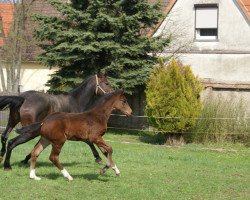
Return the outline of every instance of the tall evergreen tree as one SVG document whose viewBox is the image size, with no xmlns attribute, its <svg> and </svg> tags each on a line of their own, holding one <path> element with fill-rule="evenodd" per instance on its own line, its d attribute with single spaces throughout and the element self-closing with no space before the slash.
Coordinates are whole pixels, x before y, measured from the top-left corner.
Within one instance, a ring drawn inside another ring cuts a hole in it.
<svg viewBox="0 0 250 200">
<path fill-rule="evenodd" d="M 150 5 L 147 0 L 74 0 L 69 4 L 63 3 L 57 0 L 46 0 L 60 13 L 59 17 L 36 15 L 35 18 L 39 25 L 35 32 L 35 37 L 42 42 L 41 48 L 45 51 L 39 56 L 39 60 L 44 64 L 50 67 L 59 67 L 58 71 L 52 75 L 51 79 L 48 83 L 52 91 L 61 90 L 68 90 L 81 80 L 86 76 L 100 70 L 105 70 L 114 86 L 122 86 L 128 91 L 132 91 L 134 87 L 145 83 L 154 64 L 157 60 L 153 53 L 161 51 L 170 41 L 166 38 L 157 38 L 149 37 L 144 33 L 150 28 L 154 27 L 162 16 L 160 9 L 160 4 Z"/>
</svg>

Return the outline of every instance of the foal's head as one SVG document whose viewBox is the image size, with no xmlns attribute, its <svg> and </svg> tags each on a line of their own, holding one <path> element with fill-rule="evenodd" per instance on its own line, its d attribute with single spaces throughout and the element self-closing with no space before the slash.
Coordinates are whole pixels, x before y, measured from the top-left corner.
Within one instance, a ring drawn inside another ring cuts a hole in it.
<svg viewBox="0 0 250 200">
<path fill-rule="evenodd" d="M 130 116 L 132 113 L 132 109 L 130 107 L 124 94 L 124 91 L 123 90 L 119 90 L 114 93 L 117 93 L 118 97 L 113 106 L 114 109 L 117 109 L 127 116 Z"/>
<path fill-rule="evenodd" d="M 109 82 L 108 81 L 105 73 L 100 72 L 99 71 L 95 77 L 96 79 L 96 94 L 98 95 L 102 95 L 106 93 L 109 93 L 113 91 L 113 89 Z"/>
</svg>

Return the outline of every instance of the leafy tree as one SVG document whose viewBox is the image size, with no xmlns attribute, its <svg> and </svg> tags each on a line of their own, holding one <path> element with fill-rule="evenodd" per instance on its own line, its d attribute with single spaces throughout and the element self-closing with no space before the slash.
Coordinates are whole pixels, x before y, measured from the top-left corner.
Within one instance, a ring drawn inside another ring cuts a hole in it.
<svg viewBox="0 0 250 200">
<path fill-rule="evenodd" d="M 165 63 L 161 59 L 159 66 L 155 68 L 153 72 L 151 73 L 149 82 L 147 83 L 146 96 L 146 112 L 148 116 L 150 116 L 149 124 L 159 129 L 168 133 L 182 133 L 189 130 L 193 126 L 195 125 L 195 118 L 199 116 L 201 108 L 200 96 L 199 93 L 201 92 L 202 88 L 198 78 L 194 76 L 189 66 L 183 66 L 180 62 L 176 62 L 174 58 L 168 65 L 163 64 Z"/>
<path fill-rule="evenodd" d="M 145 32 L 157 24 L 162 15 L 160 11 L 160 4 L 149 5 L 148 0 L 74 0 L 69 4 L 62 3 L 57 0 L 47 0 L 61 15 L 56 17 L 36 15 L 35 18 L 39 25 L 35 33 L 35 37 L 42 42 L 41 48 L 45 51 L 39 57 L 40 61 L 50 67 L 59 67 L 59 69 L 52 77 L 48 83 L 52 91 L 61 90 L 67 90 L 72 87 L 86 76 L 100 70 L 105 70 L 114 86 L 123 86 L 126 90 L 131 91 L 136 86 L 144 84 L 147 79 L 156 59 L 153 53 L 161 51 L 170 41 L 166 38 L 157 38 L 149 37 Z"/>
<path fill-rule="evenodd" d="M 12 5 L 11 10 L 13 13 L 13 20 L 11 24 L 10 29 L 8 33 L 4 33 L 3 29 L 3 25 L 0 19 L 0 31 L 3 35 L 3 46 L 0 47 L 0 83 L 2 90 L 2 92 L 7 93 L 17 93 L 20 82 L 21 70 L 21 63 L 25 58 L 26 50 L 31 46 L 35 44 L 34 40 L 31 39 L 27 34 L 26 27 L 29 22 L 29 18 L 31 14 L 31 10 L 32 4 L 35 0 L 28 0 L 24 1 L 18 0 L 9 0 L 8 3 Z"/>
</svg>

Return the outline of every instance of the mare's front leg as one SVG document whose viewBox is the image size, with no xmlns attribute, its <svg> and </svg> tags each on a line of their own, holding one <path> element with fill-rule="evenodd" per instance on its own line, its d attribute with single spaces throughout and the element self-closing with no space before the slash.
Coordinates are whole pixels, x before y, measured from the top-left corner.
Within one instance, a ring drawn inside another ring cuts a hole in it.
<svg viewBox="0 0 250 200">
<path fill-rule="evenodd" d="M 7 151 L 4 163 L 4 169 L 6 170 L 10 170 L 11 168 L 10 163 L 10 159 L 12 151 L 15 147 L 26 142 L 31 141 L 29 140 L 33 139 L 39 135 L 39 132 L 25 132 L 27 133 L 23 133 L 23 134 L 16 137 L 10 140 L 9 140 L 7 148 Z"/>
<path fill-rule="evenodd" d="M 30 172 L 30 178 L 36 180 L 40 180 L 41 178 L 36 176 L 35 170 L 36 162 L 37 159 L 40 154 L 50 143 L 47 139 L 43 138 L 41 138 L 34 148 L 31 153 L 31 157 Z"/>
<path fill-rule="evenodd" d="M 103 140 L 104 139 L 100 137 L 98 138 L 93 142 L 102 150 L 103 154 L 107 157 L 107 162 L 104 168 L 102 169 L 101 169 L 100 173 L 103 174 L 111 167 L 115 172 L 117 176 L 120 176 L 120 172 L 116 165 L 115 164 L 112 159 L 112 155 L 113 151 L 111 146 Z"/>
<path fill-rule="evenodd" d="M 101 158 L 93 143 L 92 143 L 88 141 L 83 141 L 87 144 L 88 144 L 91 149 L 93 154 L 95 158 L 95 162 L 99 164 L 101 164 L 102 159 Z"/>
<path fill-rule="evenodd" d="M 59 155 L 61 151 L 62 145 L 63 147 L 65 140 L 64 142 L 57 144 L 52 143 L 52 150 L 49 158 L 52 163 L 60 170 L 64 177 L 68 179 L 70 181 L 74 180 L 73 179 L 69 173 L 67 171 L 62 165 L 59 160 Z"/>
<path fill-rule="evenodd" d="M 2 149 L 1 147 L 0 156 L 0 162 L 1 162 L 5 154 L 6 150 L 6 144 L 10 133 L 13 129 L 19 122 L 20 120 L 19 113 L 11 109 L 9 113 L 9 117 L 8 121 L 7 126 L 1 137 Z"/>
</svg>

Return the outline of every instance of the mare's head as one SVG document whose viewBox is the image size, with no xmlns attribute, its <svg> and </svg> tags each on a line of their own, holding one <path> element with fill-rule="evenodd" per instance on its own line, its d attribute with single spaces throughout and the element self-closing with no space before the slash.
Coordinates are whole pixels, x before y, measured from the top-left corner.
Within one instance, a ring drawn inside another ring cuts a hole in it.
<svg viewBox="0 0 250 200">
<path fill-rule="evenodd" d="M 113 108 L 118 110 L 120 111 L 127 116 L 130 116 L 132 114 L 132 110 L 128 103 L 126 98 L 124 94 L 124 90 L 118 90 L 114 92 L 117 96 L 118 97 L 114 103 L 113 106 Z"/>
<path fill-rule="evenodd" d="M 106 93 L 110 93 L 110 92 L 114 91 L 107 79 L 106 74 L 102 73 L 103 72 L 98 72 L 95 76 L 96 87 L 95 92 L 98 95 L 102 95 Z"/>
</svg>

